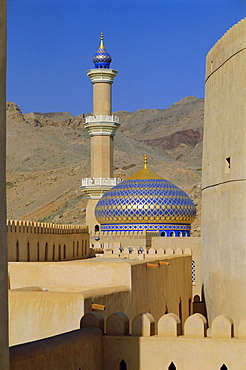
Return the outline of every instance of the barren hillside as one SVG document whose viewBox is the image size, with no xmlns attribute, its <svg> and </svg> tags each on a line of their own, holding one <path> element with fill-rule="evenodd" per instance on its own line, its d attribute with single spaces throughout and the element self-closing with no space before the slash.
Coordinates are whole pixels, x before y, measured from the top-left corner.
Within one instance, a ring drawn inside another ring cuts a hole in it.
<svg viewBox="0 0 246 370">
<path fill-rule="evenodd" d="M 86 199 L 80 190 L 81 178 L 90 176 L 90 143 L 88 135 L 83 126 L 85 114 L 76 117 L 68 113 L 33 113 L 23 114 L 18 106 L 13 103 L 7 103 L 7 208 L 8 218 L 64 223 L 85 223 L 85 215 Z M 124 179 L 142 167 L 144 154 L 148 155 L 150 168 L 157 173 L 185 190 L 192 198 L 197 206 L 197 219 L 193 224 L 193 235 L 200 235 L 200 197 L 201 168 L 202 150 L 203 118 L 203 99 L 198 99 L 194 97 L 187 97 L 165 109 L 144 109 L 130 113 L 125 111 L 115 112 L 120 118 L 121 126 L 115 135 L 115 175 Z"/>
</svg>

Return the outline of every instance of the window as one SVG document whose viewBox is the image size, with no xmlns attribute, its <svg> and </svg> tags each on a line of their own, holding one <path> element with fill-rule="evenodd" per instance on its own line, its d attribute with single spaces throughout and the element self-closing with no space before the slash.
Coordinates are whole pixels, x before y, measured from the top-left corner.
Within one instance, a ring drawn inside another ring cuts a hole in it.
<svg viewBox="0 0 246 370">
<path fill-rule="evenodd" d="M 30 245 L 28 241 L 27 246 L 27 260 L 29 263 L 30 259 Z"/>
<path fill-rule="evenodd" d="M 172 361 L 168 368 L 168 370 L 176 370 L 176 367 Z"/>
<path fill-rule="evenodd" d="M 119 366 L 119 370 L 127 370 L 127 365 L 125 361 L 123 360 L 122 359 Z"/>
<path fill-rule="evenodd" d="M 225 163 L 225 173 L 229 173 L 230 171 L 231 165 L 231 161 L 230 157 L 227 157 Z"/>
<path fill-rule="evenodd" d="M 45 248 L 45 256 L 44 260 L 47 261 L 48 261 L 48 244 L 46 241 Z"/>
<path fill-rule="evenodd" d="M 17 240 L 16 245 L 16 262 L 19 262 L 19 243 Z"/>
</svg>

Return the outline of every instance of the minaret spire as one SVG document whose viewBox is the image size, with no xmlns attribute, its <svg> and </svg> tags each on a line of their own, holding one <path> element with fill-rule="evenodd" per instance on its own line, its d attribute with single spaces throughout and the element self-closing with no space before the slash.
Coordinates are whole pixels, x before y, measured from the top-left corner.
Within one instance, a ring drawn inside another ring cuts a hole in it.
<svg viewBox="0 0 246 370">
<path fill-rule="evenodd" d="M 104 49 L 104 33 L 101 33 L 100 36 L 100 44 L 99 48 L 102 49 Z"/>
<path fill-rule="evenodd" d="M 110 55 L 107 51 L 104 45 L 104 35 L 102 32 L 100 35 L 100 44 L 98 49 L 96 53 L 93 58 L 93 61 L 95 65 L 95 68 L 104 68 L 108 69 L 110 68 L 110 64 L 112 60 L 111 56 Z"/>
<path fill-rule="evenodd" d="M 86 121 L 84 126 L 88 131 L 91 138 L 91 178 L 82 179 L 82 189 L 89 197 L 86 212 L 86 222 L 89 227 L 90 231 L 94 231 L 98 223 L 93 212 L 98 201 L 104 193 L 120 182 L 122 180 L 114 178 L 113 170 L 114 160 L 114 143 L 113 139 L 116 131 L 120 125 L 118 117 L 112 115 L 112 84 L 118 72 L 109 68 L 112 60 L 104 45 L 104 34 L 100 33 L 100 46 L 93 58 L 95 68 L 86 71 L 93 85 L 93 115 L 86 117 Z"/>
<path fill-rule="evenodd" d="M 147 168 L 148 159 L 147 155 L 144 155 L 144 168 Z"/>
</svg>

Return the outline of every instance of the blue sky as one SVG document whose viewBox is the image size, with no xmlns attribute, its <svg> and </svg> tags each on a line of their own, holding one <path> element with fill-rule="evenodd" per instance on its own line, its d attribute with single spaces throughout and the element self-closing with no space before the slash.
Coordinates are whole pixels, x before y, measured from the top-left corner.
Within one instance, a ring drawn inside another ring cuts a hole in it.
<svg viewBox="0 0 246 370">
<path fill-rule="evenodd" d="M 8 41 L 7 84 L 7 100 L 16 102 L 24 113 L 33 112 L 51 112 L 60 111 L 69 112 L 75 115 L 92 111 L 92 86 L 86 74 L 87 69 L 93 68 L 92 58 L 98 47 L 100 32 L 104 32 L 106 48 L 112 57 L 111 67 L 119 71 L 113 86 L 113 111 L 121 110 L 132 111 L 144 108 L 166 108 L 186 96 L 192 95 L 202 98 L 204 94 L 204 82 L 205 58 L 208 51 L 229 28 L 246 16 L 246 0 L 73 0 L 7 0 Z"/>
</svg>

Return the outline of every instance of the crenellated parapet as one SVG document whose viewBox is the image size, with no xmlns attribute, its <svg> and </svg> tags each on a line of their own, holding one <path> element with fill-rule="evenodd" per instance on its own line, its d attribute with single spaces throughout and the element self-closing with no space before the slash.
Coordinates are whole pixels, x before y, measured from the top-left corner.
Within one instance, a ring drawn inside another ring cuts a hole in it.
<svg viewBox="0 0 246 370">
<path fill-rule="evenodd" d="M 208 326 L 206 318 L 202 315 L 198 313 L 193 314 L 187 318 L 184 324 L 184 329 L 182 334 L 181 322 L 178 316 L 172 312 L 161 316 L 157 322 L 151 314 L 147 312 L 137 315 L 130 321 L 127 315 L 121 312 L 113 313 L 105 319 L 99 312 L 90 312 L 81 317 L 80 328 L 91 327 L 97 327 L 104 331 L 104 335 L 123 336 L 129 336 L 148 337 L 153 336 L 171 338 L 181 337 L 179 338 L 212 339 L 223 339 L 246 340 L 246 319 L 244 318 L 240 321 L 238 331 L 238 336 L 234 337 L 234 323 L 232 319 L 226 315 L 222 314 L 214 318 L 211 324 L 211 327 L 208 331 Z"/>
<path fill-rule="evenodd" d="M 7 232 L 14 233 L 26 233 L 49 234 L 75 234 L 88 233 L 88 227 L 85 225 L 66 225 L 49 223 L 35 222 L 31 221 L 13 220 L 7 220 Z"/>
<path fill-rule="evenodd" d="M 152 315 L 146 312 L 135 316 L 131 322 L 125 313 L 117 312 L 112 314 L 105 320 L 99 312 L 89 312 L 83 316 L 80 322 L 80 329 L 49 338 L 44 339 L 40 342 L 25 343 L 11 348 L 11 361 L 18 369 L 25 362 L 25 370 L 31 370 L 33 365 L 27 360 L 34 359 L 43 368 L 50 368 L 56 364 L 56 368 L 71 368 L 72 363 L 74 368 L 80 367 L 95 369 L 118 369 L 122 368 L 147 370 L 152 369 L 175 369 L 184 370 L 191 369 L 206 370 L 217 369 L 244 370 L 246 361 L 246 319 L 241 320 L 239 327 L 239 337 L 233 337 L 233 321 L 225 315 L 219 315 L 213 320 L 209 336 L 207 332 L 207 323 L 205 318 L 199 314 L 190 315 L 185 322 L 183 335 L 181 332 L 180 318 L 172 313 L 164 315 L 156 322 Z M 61 353 L 65 354 L 62 358 L 62 363 L 57 361 L 61 358 Z M 91 355 L 86 357 L 87 352 Z M 21 356 L 24 352 L 25 358 Z"/>
<path fill-rule="evenodd" d="M 246 18 L 244 18 L 228 30 L 217 42 L 210 50 L 206 58 L 206 79 L 208 79 L 210 75 L 214 73 L 218 68 L 224 64 L 230 59 L 239 53 L 246 49 Z"/>
<path fill-rule="evenodd" d="M 88 226 L 83 225 L 64 225 L 38 222 L 15 220 L 7 220 L 8 257 L 9 261 L 35 262 L 36 261 L 55 261 L 85 258 L 90 257 L 89 238 Z"/>
</svg>

